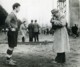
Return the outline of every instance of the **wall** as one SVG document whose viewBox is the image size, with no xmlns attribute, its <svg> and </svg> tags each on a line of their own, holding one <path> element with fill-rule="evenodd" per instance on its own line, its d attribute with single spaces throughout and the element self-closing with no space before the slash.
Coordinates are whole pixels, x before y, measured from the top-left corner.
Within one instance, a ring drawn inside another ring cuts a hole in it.
<svg viewBox="0 0 80 67">
<path fill-rule="evenodd" d="M 73 24 L 78 24 L 78 25 L 80 28 L 79 17 L 80 19 L 79 15 L 80 17 L 79 13 L 80 15 L 79 10 L 79 0 L 69 0 L 69 4 L 70 14 L 70 26 L 75 25 Z"/>
</svg>

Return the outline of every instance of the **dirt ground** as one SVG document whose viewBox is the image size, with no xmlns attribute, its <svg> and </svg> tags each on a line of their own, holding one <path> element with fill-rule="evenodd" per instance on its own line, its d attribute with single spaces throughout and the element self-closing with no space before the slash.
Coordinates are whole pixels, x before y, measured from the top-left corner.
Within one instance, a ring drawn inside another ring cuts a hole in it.
<svg viewBox="0 0 80 67">
<path fill-rule="evenodd" d="M 66 63 L 64 64 L 58 64 L 52 63 L 52 59 L 54 59 L 56 55 L 56 54 L 52 48 L 53 44 L 54 43 L 48 43 L 48 41 L 45 45 L 45 43 L 35 43 L 37 44 L 31 43 L 27 43 L 29 44 L 24 43 L 20 44 L 18 42 L 18 45 L 15 49 L 13 56 L 13 59 L 17 61 L 17 66 L 18 67 L 80 67 L 80 38 L 75 38 L 77 39 L 71 38 L 70 39 L 71 52 L 70 53 L 66 53 Z M 10 66 L 5 64 L 5 61 L 6 57 L 5 59 L 6 53 L 6 51 L 8 47 L 6 43 L 5 44 L 1 43 L 0 46 L 0 67 L 16 67 L 16 66 Z M 49 39 L 52 37 L 48 36 L 47 35 L 48 38 L 47 39 Z M 44 36 L 45 40 L 46 40 L 46 36 Z"/>
</svg>

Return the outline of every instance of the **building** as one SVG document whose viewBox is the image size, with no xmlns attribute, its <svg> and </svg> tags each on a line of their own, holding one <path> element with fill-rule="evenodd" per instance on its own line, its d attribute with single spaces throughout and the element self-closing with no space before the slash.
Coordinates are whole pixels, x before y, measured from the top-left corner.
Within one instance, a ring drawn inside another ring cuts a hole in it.
<svg viewBox="0 0 80 67">
<path fill-rule="evenodd" d="M 61 11 L 60 12 L 64 13 L 65 17 L 66 15 L 66 7 L 67 3 L 66 5 L 66 0 L 58 0 L 57 3 L 57 9 Z"/>
<path fill-rule="evenodd" d="M 57 0 L 57 9 L 65 15 L 68 25 L 69 27 L 70 25 L 70 18 L 69 5 L 69 0 Z"/>
<path fill-rule="evenodd" d="M 80 9 L 79 0 L 69 0 L 70 8 L 70 25 L 73 26 L 74 24 L 78 24 L 79 28 L 80 26 L 80 19 L 79 21 L 80 17 Z"/>
<path fill-rule="evenodd" d="M 72 26 L 75 24 L 77 24 L 80 28 L 80 22 L 79 24 L 80 20 L 80 0 L 57 0 L 57 8 L 63 13 L 64 13 L 65 16 L 69 25 Z"/>
</svg>

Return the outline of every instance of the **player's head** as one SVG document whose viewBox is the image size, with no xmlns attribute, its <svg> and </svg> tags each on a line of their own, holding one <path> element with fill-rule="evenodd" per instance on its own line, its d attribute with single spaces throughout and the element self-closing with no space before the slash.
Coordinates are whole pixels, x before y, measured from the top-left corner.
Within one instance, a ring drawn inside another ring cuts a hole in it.
<svg viewBox="0 0 80 67">
<path fill-rule="evenodd" d="M 12 7 L 14 11 L 15 10 L 17 14 L 20 10 L 20 4 L 18 3 L 14 3 Z"/>
</svg>

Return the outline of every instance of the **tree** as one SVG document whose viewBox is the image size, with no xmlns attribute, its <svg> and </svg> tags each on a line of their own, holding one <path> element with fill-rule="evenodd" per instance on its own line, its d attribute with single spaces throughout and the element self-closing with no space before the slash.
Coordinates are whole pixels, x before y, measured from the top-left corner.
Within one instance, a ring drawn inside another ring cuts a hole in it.
<svg viewBox="0 0 80 67">
<path fill-rule="evenodd" d="M 6 10 L 0 5 L 0 27 L 5 27 L 5 20 L 8 14 Z"/>
</svg>

